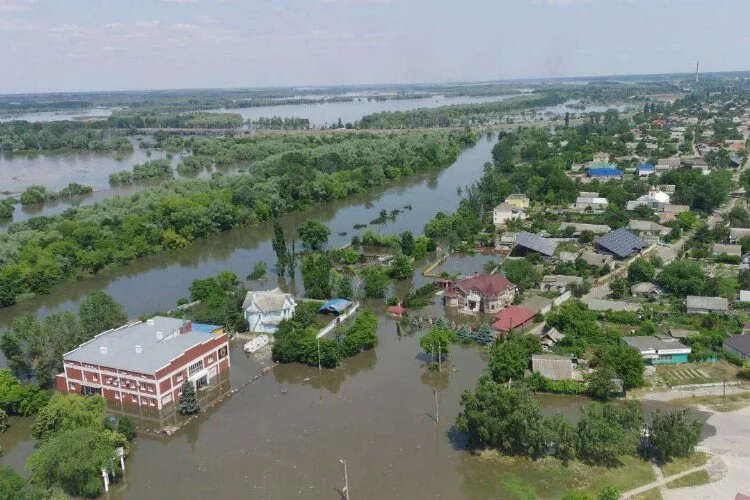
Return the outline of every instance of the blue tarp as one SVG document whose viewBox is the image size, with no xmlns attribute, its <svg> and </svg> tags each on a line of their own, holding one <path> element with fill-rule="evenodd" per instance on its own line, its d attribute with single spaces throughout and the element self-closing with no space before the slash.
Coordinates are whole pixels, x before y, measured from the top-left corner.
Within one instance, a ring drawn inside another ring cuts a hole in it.
<svg viewBox="0 0 750 500">
<path fill-rule="evenodd" d="M 648 163 L 645 163 L 641 164 L 636 168 L 640 171 L 654 171 L 655 169 L 654 165 Z"/>
<path fill-rule="evenodd" d="M 622 176 L 623 174 L 622 170 L 614 167 L 593 167 L 588 169 L 588 176 Z"/>
<path fill-rule="evenodd" d="M 343 312 L 353 303 L 347 299 L 337 298 L 326 301 L 319 309 L 318 312 L 325 313 L 341 314 Z"/>
<path fill-rule="evenodd" d="M 199 323 L 192 323 L 192 330 L 197 332 L 211 334 L 215 331 L 224 327 L 219 325 L 215 325 Z"/>
</svg>

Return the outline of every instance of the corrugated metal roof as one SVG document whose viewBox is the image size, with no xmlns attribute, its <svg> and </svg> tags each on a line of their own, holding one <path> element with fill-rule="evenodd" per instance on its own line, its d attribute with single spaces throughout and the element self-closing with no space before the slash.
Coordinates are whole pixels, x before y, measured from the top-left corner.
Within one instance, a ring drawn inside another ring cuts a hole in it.
<svg viewBox="0 0 750 500">
<path fill-rule="evenodd" d="M 744 334 L 742 335 L 735 335 L 731 336 L 724 341 L 724 345 L 732 348 L 746 355 L 750 355 L 750 334 Z"/>
<path fill-rule="evenodd" d="M 339 314 L 346 310 L 352 303 L 351 301 L 345 299 L 339 298 L 334 298 L 336 299 L 331 299 L 326 302 L 319 308 L 319 312 L 327 312 L 332 313 Z"/>
<path fill-rule="evenodd" d="M 626 229 L 620 228 L 605 235 L 597 239 L 596 243 L 601 247 L 621 258 L 627 257 L 633 253 L 642 249 L 647 246 L 645 242 Z"/>
<path fill-rule="evenodd" d="M 63 359 L 85 363 L 89 363 L 148 374 L 153 373 L 190 348 L 213 339 L 211 335 L 193 330 L 180 334 L 179 329 L 187 323 L 181 319 L 157 316 L 144 322 L 131 323 L 122 327 L 99 334 L 95 338 L 64 355 Z"/>
<path fill-rule="evenodd" d="M 529 249 L 544 254 L 542 255 L 552 256 L 559 243 L 551 239 L 541 237 L 535 234 L 523 231 L 516 236 L 516 244 Z"/>
</svg>

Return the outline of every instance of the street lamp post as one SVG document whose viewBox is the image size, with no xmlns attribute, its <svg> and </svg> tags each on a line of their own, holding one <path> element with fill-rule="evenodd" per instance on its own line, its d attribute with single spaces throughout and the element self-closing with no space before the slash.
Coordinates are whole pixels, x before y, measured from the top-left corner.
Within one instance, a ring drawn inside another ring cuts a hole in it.
<svg viewBox="0 0 750 500">
<path fill-rule="evenodd" d="M 345 500 L 350 500 L 349 494 L 348 475 L 347 464 L 346 460 L 340 458 L 339 461 L 342 465 L 343 463 L 344 471 L 345 485 L 343 491 L 345 495 Z"/>
</svg>

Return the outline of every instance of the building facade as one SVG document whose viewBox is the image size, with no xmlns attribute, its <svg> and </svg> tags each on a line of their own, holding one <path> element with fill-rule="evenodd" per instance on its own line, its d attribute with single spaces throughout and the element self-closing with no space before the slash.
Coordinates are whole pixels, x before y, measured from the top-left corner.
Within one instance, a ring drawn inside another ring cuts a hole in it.
<svg viewBox="0 0 750 500">
<path fill-rule="evenodd" d="M 498 312 L 512 303 L 518 288 L 502 275 L 477 275 L 470 278 L 459 281 L 455 283 L 451 282 L 447 284 L 443 297 L 444 305 L 458 308 L 459 312 L 466 313 L 494 313 Z"/>
<path fill-rule="evenodd" d="M 291 294 L 285 293 L 278 288 L 267 291 L 248 291 L 245 298 L 242 306 L 245 318 L 248 322 L 249 327 L 249 331 L 260 333 L 276 333 L 279 323 L 284 320 L 291 319 L 296 309 L 296 302 Z"/>
<path fill-rule="evenodd" d="M 200 388 L 211 383 L 220 374 L 228 371 L 230 366 L 228 336 L 223 333 L 209 333 L 193 330 L 191 322 L 180 319 L 157 316 L 146 321 L 132 323 L 102 333 L 62 356 L 64 371 L 56 376 L 56 390 L 86 395 L 99 394 L 111 402 L 160 410 L 177 403 L 184 382 L 190 381 Z"/>
</svg>

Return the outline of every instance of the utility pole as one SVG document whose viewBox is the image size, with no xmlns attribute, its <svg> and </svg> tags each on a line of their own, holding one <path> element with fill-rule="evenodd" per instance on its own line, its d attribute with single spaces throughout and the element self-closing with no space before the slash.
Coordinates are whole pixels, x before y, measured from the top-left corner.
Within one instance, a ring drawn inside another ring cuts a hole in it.
<svg viewBox="0 0 750 500">
<path fill-rule="evenodd" d="M 438 393 L 437 389 L 434 389 L 435 410 L 436 423 L 439 423 L 439 406 Z"/>
<path fill-rule="evenodd" d="M 438 354 L 439 368 L 439 372 L 441 372 L 441 346 L 439 338 L 438 341 Z"/>
<path fill-rule="evenodd" d="M 347 461 L 341 458 L 340 457 L 339 462 L 343 465 L 344 469 L 344 473 L 345 485 L 343 489 L 343 493 L 345 494 L 345 498 L 346 500 L 350 500 L 349 491 L 348 478 Z"/>
<path fill-rule="evenodd" d="M 318 363 L 319 373 L 321 370 L 321 362 L 320 343 L 320 339 L 318 338 L 316 338 L 317 342 L 317 349 L 318 359 Z"/>
</svg>

